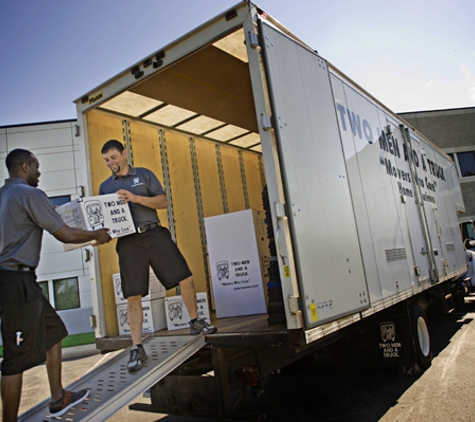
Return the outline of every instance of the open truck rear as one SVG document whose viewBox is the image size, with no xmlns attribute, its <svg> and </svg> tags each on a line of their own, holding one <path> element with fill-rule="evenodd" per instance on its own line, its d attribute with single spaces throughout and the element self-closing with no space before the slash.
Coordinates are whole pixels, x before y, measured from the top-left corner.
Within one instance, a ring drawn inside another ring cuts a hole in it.
<svg viewBox="0 0 475 422">
<path fill-rule="evenodd" d="M 271 264 L 275 268 L 263 283 L 267 294 L 272 287 L 275 295 L 267 304 L 271 315 L 263 314 L 211 319 L 220 331 L 206 338 L 190 355 L 181 358 L 165 373 L 153 379 L 150 405 L 134 405 L 137 410 L 220 418 L 239 410 L 239 399 L 246 390 L 261 391 L 266 375 L 339 340 L 363 335 L 374 363 L 396 365 L 408 373 L 430 365 L 432 349 L 426 309 L 449 311 L 456 305 L 457 278 L 466 271 L 465 255 L 457 220 L 464 207 L 454 164 L 448 156 L 254 4 L 244 1 L 118 74 L 76 101 L 87 177 L 83 182 L 87 195 L 97 195 L 100 183 L 110 175 L 99 150 L 109 138 L 124 141 L 133 165 L 151 168 L 163 182 L 170 200 L 169 210 L 158 212 L 163 225 L 167 225 L 190 265 L 198 292 L 207 292 L 209 307 L 214 308 L 204 218 L 252 208 L 267 212 Z M 112 275 L 120 271 L 113 242 L 94 250 L 90 255 L 97 346 L 105 351 L 130 345 L 130 338 L 119 336 Z M 151 335 L 155 339 L 187 332 L 162 330 Z"/>
</svg>

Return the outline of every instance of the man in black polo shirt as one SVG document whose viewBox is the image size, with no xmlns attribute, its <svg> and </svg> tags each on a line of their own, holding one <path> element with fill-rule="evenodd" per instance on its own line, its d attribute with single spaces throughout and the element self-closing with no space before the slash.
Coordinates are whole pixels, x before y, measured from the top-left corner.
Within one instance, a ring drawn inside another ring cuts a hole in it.
<svg viewBox="0 0 475 422">
<path fill-rule="evenodd" d="M 133 345 L 127 367 L 130 372 L 139 370 L 147 357 L 146 353 L 141 343 L 143 315 L 141 298 L 149 293 L 149 266 L 151 266 L 157 277 L 167 290 L 179 285 L 182 297 L 190 316 L 190 334 L 212 334 L 217 330 L 203 319 L 197 319 L 196 293 L 191 272 L 185 260 L 171 236 L 169 230 L 160 225 L 156 210 L 168 208 L 168 199 L 162 186 L 153 172 L 145 168 L 133 167 L 127 163 L 127 152 L 118 140 L 108 140 L 101 150 L 106 165 L 112 170 L 112 175 L 100 185 L 99 194 L 117 193 L 119 198 L 128 202 L 137 231 L 137 233 L 119 238 L 116 249 L 118 254 L 123 294 L 128 300 L 128 315 Z"/>
<path fill-rule="evenodd" d="M 45 193 L 37 188 L 40 174 L 38 160 L 31 152 L 23 149 L 15 149 L 6 156 L 6 164 L 10 177 L 0 189 L 0 312 L 4 357 L 1 366 L 2 375 L 1 384 L 3 415 L 3 422 L 16 421 L 21 396 L 22 376 L 24 371 L 46 361 L 46 365 L 52 399 L 49 405 L 50 416 L 61 416 L 73 406 L 83 401 L 88 396 L 88 390 L 73 392 L 64 390 L 62 385 L 61 368 L 62 340 L 67 334 L 66 326 L 44 296 L 41 288 L 36 281 L 35 269 L 39 262 L 43 231 L 46 230 L 59 240 L 66 243 L 81 243 L 93 240 L 103 244 L 111 240 L 107 229 L 87 231 L 69 227 L 55 211 Z"/>
</svg>

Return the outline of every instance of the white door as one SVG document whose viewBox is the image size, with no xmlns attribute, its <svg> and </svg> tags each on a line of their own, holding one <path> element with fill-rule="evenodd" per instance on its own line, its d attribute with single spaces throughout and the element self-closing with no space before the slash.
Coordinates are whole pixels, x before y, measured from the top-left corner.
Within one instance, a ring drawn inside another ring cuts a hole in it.
<svg viewBox="0 0 475 422">
<path fill-rule="evenodd" d="M 344 159 L 329 74 L 325 60 L 263 22 L 261 26 L 264 43 L 262 47 L 270 96 L 286 199 L 287 213 L 289 220 L 301 302 L 306 327 L 310 328 L 368 307 L 369 300 Z"/>
</svg>

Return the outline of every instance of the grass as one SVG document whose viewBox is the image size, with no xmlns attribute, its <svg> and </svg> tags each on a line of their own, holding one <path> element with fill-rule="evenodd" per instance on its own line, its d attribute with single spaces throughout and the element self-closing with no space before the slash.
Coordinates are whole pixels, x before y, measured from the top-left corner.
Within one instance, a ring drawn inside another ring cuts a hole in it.
<svg viewBox="0 0 475 422">
<path fill-rule="evenodd" d="M 65 348 L 89 344 L 94 344 L 96 341 L 95 334 L 93 331 L 88 333 L 81 333 L 77 334 L 69 335 L 62 340 L 62 347 Z M 3 357 L 3 346 L 0 346 L 0 357 Z"/>
<path fill-rule="evenodd" d="M 62 347 L 64 348 L 76 346 L 90 344 L 94 344 L 96 341 L 95 334 L 94 332 L 91 332 L 87 333 L 81 333 L 77 334 L 69 335 L 65 338 L 62 341 Z"/>
</svg>

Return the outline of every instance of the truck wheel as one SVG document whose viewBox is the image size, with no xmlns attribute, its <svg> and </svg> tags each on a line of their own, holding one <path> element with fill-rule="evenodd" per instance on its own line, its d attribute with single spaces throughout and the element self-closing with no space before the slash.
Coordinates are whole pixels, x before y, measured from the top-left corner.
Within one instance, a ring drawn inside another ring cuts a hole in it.
<svg viewBox="0 0 475 422">
<path fill-rule="evenodd" d="M 429 326 L 429 322 L 426 314 L 422 308 L 418 305 L 410 307 L 410 313 L 412 329 L 412 332 L 415 344 L 417 358 L 417 362 L 422 370 L 426 369 L 430 366 L 433 357 L 432 342 Z"/>
</svg>

